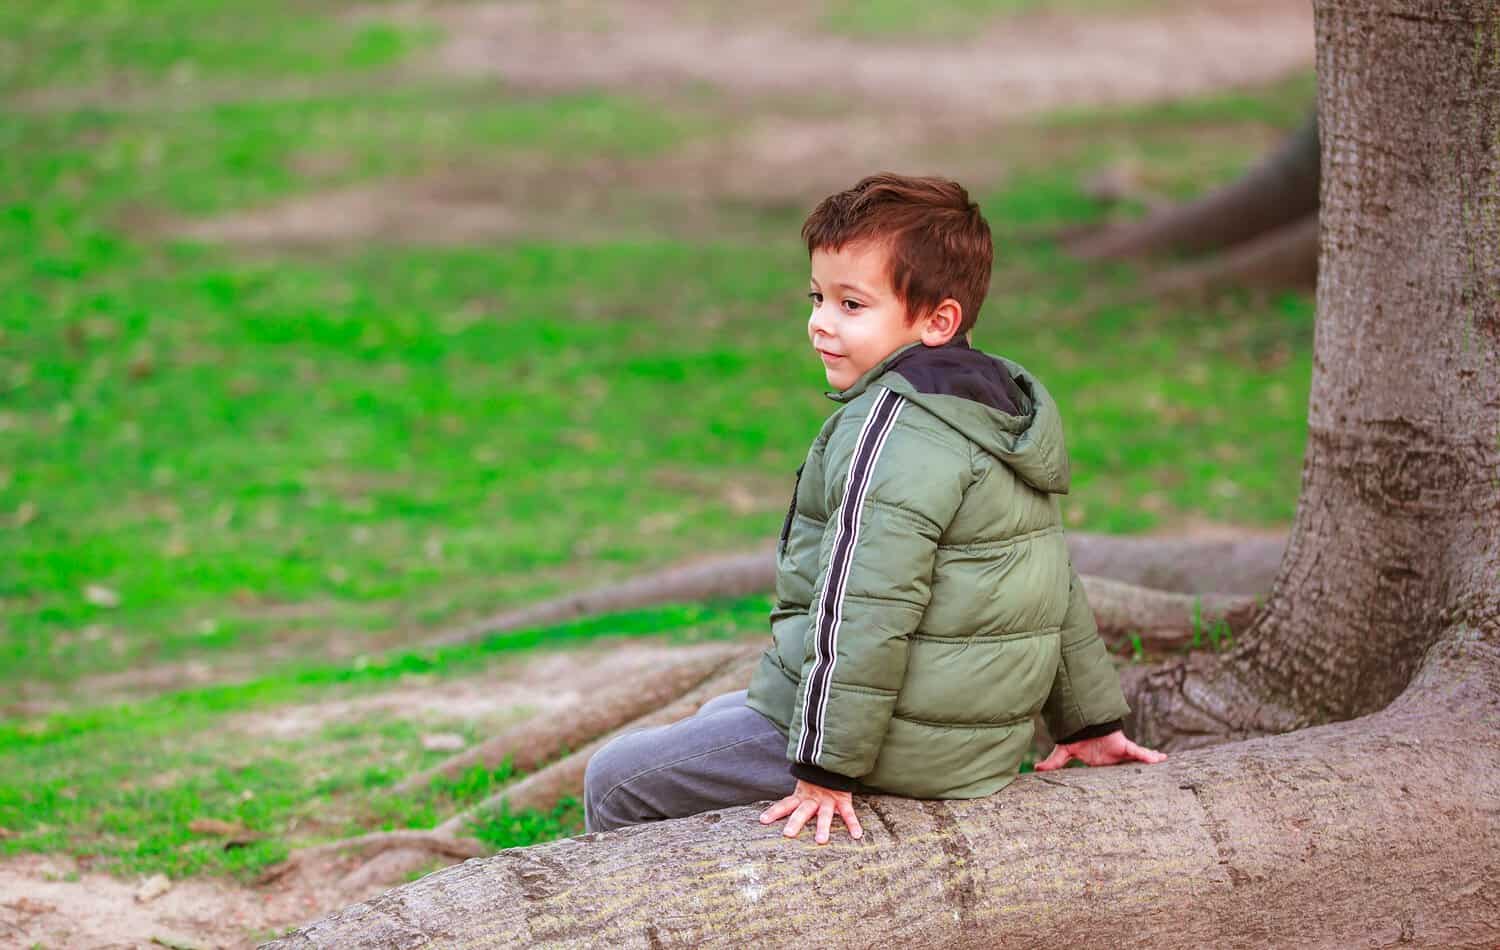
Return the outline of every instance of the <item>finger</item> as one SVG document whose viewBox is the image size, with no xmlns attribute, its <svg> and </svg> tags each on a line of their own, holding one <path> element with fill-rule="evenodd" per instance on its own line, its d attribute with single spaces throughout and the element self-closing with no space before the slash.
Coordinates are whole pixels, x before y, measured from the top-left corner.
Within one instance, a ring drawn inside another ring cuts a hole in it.
<svg viewBox="0 0 1500 950">
<path fill-rule="evenodd" d="M 852 838 L 857 839 L 862 838 L 862 828 L 856 815 L 851 801 L 840 801 L 838 806 L 840 816 L 849 830 Z"/>
<path fill-rule="evenodd" d="M 815 842 L 819 844 L 826 844 L 829 839 L 834 808 L 833 803 L 825 800 L 819 807 L 815 837 Z"/>
<path fill-rule="evenodd" d="M 796 837 L 806 823 L 816 811 L 817 802 L 809 800 L 803 800 L 793 812 L 784 829 L 783 834 L 787 837 Z"/>
<path fill-rule="evenodd" d="M 1041 762 L 1033 767 L 1038 771 L 1046 771 L 1060 768 L 1068 762 L 1072 757 L 1071 753 L 1061 745 L 1056 745 L 1050 754 Z"/>
<path fill-rule="evenodd" d="M 761 814 L 760 819 L 761 823 L 769 823 L 779 819 L 792 811 L 801 799 L 794 795 L 790 795 L 773 804 Z"/>
<path fill-rule="evenodd" d="M 1163 761 L 1168 757 L 1165 753 L 1143 747 L 1127 739 L 1125 752 L 1131 757 L 1138 760 L 1153 764 Z"/>
</svg>

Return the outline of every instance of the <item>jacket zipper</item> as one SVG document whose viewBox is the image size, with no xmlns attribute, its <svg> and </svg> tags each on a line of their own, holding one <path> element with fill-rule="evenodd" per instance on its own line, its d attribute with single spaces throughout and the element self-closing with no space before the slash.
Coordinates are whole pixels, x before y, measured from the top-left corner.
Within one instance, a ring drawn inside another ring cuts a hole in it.
<svg viewBox="0 0 1500 950">
<path fill-rule="evenodd" d="M 798 489 L 800 485 L 800 478 L 806 463 L 804 462 L 796 471 L 791 501 L 780 534 L 778 556 L 784 555 L 788 544 L 790 531 L 795 513 Z"/>
</svg>

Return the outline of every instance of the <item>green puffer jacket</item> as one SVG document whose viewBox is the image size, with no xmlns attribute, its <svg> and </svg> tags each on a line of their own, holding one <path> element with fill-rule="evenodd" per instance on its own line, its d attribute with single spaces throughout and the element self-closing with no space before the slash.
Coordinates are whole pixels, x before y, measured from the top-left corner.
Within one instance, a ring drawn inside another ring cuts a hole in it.
<svg viewBox="0 0 1500 950">
<path fill-rule="evenodd" d="M 826 787 L 928 798 L 974 798 L 997 792 L 1015 778 L 1033 739 L 1032 716 L 1040 711 L 1052 736 L 1075 740 L 1112 731 L 1129 709 L 1067 550 L 1056 495 L 1068 492 L 1070 469 L 1058 408 L 1039 380 L 1018 364 L 956 342 L 936 348 L 917 343 L 898 349 L 844 391 L 826 394 L 843 405 L 825 422 L 799 471 L 778 550 L 776 604 L 770 616 L 773 640 L 752 677 L 747 702 L 786 734 L 791 773 Z"/>
</svg>

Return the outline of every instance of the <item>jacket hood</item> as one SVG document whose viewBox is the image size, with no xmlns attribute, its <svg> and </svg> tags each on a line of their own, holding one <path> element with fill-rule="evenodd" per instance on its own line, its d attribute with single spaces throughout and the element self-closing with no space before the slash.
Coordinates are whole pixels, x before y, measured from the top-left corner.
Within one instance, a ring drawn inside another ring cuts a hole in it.
<svg viewBox="0 0 1500 950">
<path fill-rule="evenodd" d="M 957 337 L 944 346 L 930 347 L 918 341 L 894 351 L 845 390 L 824 392 L 830 399 L 847 404 L 873 384 L 886 386 L 924 408 L 1014 470 L 1021 479 L 1040 491 L 1065 495 L 1070 488 L 1070 467 L 1058 407 L 1040 380 L 1014 361 L 975 349 Z"/>
</svg>

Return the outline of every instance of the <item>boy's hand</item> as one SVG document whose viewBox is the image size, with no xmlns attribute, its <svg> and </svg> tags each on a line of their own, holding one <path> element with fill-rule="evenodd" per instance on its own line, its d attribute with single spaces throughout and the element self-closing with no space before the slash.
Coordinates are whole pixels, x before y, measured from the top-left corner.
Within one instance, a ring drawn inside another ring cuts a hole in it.
<svg viewBox="0 0 1500 950">
<path fill-rule="evenodd" d="M 837 812 L 855 840 L 862 837 L 862 830 L 852 807 L 852 793 L 822 787 L 799 779 L 792 793 L 769 807 L 760 817 L 761 824 L 767 824 L 791 813 L 783 832 L 785 837 L 796 837 L 809 819 L 816 813 L 818 819 L 814 840 L 819 844 L 826 844 L 829 839 L 832 817 Z"/>
<path fill-rule="evenodd" d="M 1133 760 L 1154 764 L 1166 760 L 1167 754 L 1140 746 L 1125 737 L 1122 729 L 1103 736 L 1064 745 L 1059 743 L 1047 758 L 1034 766 L 1036 771 L 1047 771 L 1062 768 L 1066 763 L 1075 758 L 1091 766 L 1111 765 Z"/>
</svg>

